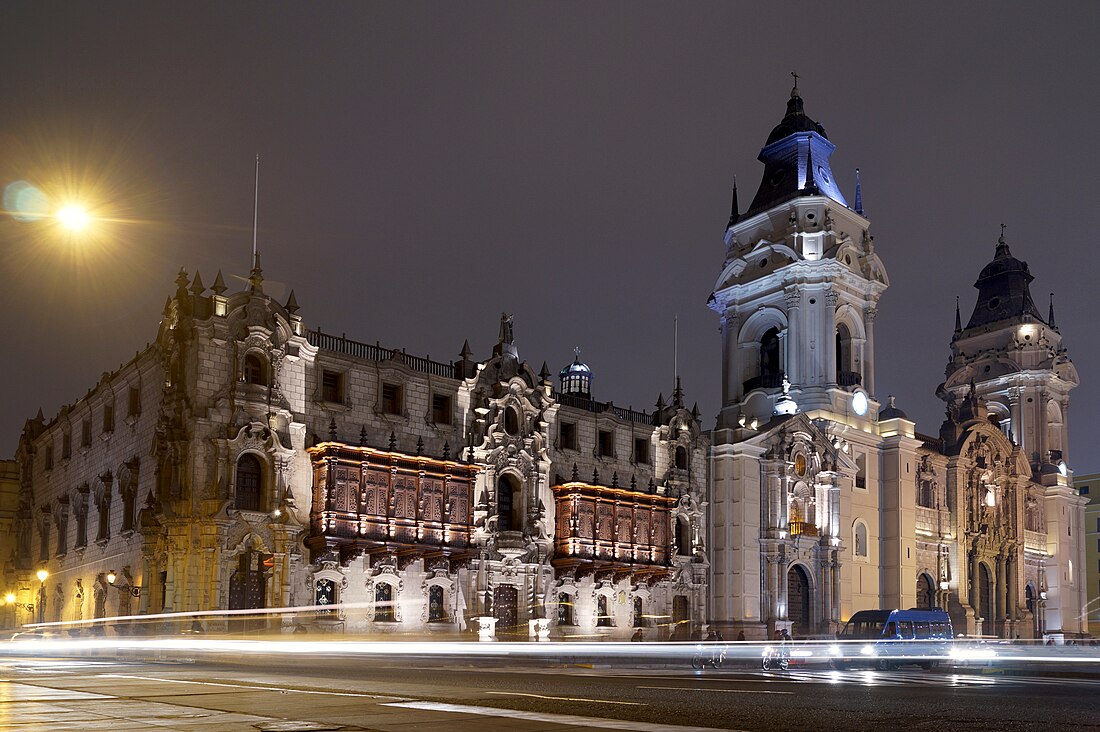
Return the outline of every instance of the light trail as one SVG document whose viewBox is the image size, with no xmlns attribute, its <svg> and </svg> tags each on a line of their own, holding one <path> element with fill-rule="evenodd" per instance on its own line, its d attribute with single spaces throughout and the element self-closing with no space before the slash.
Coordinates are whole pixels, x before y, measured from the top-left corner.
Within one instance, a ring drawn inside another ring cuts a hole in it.
<svg viewBox="0 0 1100 732">
<path fill-rule="evenodd" d="M 485 694 L 508 696 L 528 697 L 554 701 L 565 701 L 591 703 L 611 704 L 641 706 L 649 706 L 645 703 L 614 700 L 608 700 L 585 698 L 552 696 L 530 693 L 516 692 L 486 691 Z"/>
</svg>

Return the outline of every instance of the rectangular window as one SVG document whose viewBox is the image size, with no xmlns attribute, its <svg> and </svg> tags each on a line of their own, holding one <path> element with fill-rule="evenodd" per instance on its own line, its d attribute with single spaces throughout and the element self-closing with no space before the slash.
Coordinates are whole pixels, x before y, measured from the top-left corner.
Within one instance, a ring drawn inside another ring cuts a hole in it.
<svg viewBox="0 0 1100 732">
<path fill-rule="evenodd" d="M 401 405 L 402 388 L 398 385 L 387 383 L 383 383 L 382 388 L 382 401 L 381 406 L 383 414 L 398 415 L 402 414 Z"/>
<path fill-rule="evenodd" d="M 865 454 L 859 454 L 856 456 L 857 472 L 855 479 L 855 487 L 859 489 L 866 489 L 866 458 Z"/>
<path fill-rule="evenodd" d="M 91 447 L 91 419 L 85 419 L 82 424 L 81 439 L 81 447 Z"/>
<path fill-rule="evenodd" d="M 69 459 L 71 456 L 71 434 L 67 431 L 63 433 L 62 448 L 62 459 Z"/>
<path fill-rule="evenodd" d="M 1096 531 L 1100 533 L 1100 517 L 1097 517 L 1096 522 Z"/>
<path fill-rule="evenodd" d="M 1089 487 L 1088 485 L 1084 485 L 1080 487 L 1079 492 L 1080 495 L 1089 495 Z"/>
<path fill-rule="evenodd" d="M 102 431 L 105 433 L 111 433 L 114 429 L 114 402 L 104 405 L 103 412 L 103 422 Z"/>
<path fill-rule="evenodd" d="M 344 374 L 328 370 L 322 370 L 322 401 L 334 403 L 344 403 Z"/>
<path fill-rule="evenodd" d="M 128 416 L 135 417 L 139 415 L 141 411 L 141 398 L 140 389 L 136 387 L 132 387 L 129 389 L 128 412 Z"/>
<path fill-rule="evenodd" d="M 646 464 L 650 463 L 649 452 L 649 441 L 645 438 L 634 438 L 634 452 L 635 462 L 638 463 Z"/>
<path fill-rule="evenodd" d="M 452 401 L 450 396 L 441 394 L 432 394 L 432 408 L 433 422 L 436 424 L 448 425 L 452 423 Z"/>
<path fill-rule="evenodd" d="M 44 454 L 45 468 L 47 470 L 52 470 L 54 461 L 53 448 L 53 444 L 46 446 Z"/>
<path fill-rule="evenodd" d="M 614 432 L 610 430 L 598 430 L 598 453 L 600 457 L 614 457 Z"/>
<path fill-rule="evenodd" d="M 559 429 L 559 440 L 560 448 L 564 450 L 577 450 L 577 431 L 575 423 L 561 422 Z"/>
</svg>

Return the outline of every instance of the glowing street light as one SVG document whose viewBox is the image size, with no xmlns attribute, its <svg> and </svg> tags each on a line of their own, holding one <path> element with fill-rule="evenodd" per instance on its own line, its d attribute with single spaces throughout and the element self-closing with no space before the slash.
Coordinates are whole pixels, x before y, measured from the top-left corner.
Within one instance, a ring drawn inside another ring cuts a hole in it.
<svg viewBox="0 0 1100 732">
<path fill-rule="evenodd" d="M 9 592 L 5 595 L 4 599 L 6 603 L 10 605 L 14 605 L 17 599 L 14 593 Z"/>
<path fill-rule="evenodd" d="M 55 217 L 63 226 L 73 232 L 77 232 L 83 230 L 90 222 L 91 218 L 85 209 L 78 205 L 69 204 L 56 212 Z"/>
<path fill-rule="evenodd" d="M 37 578 L 39 579 L 42 584 L 49 577 L 49 572 L 45 569 L 39 569 L 36 574 Z"/>
</svg>

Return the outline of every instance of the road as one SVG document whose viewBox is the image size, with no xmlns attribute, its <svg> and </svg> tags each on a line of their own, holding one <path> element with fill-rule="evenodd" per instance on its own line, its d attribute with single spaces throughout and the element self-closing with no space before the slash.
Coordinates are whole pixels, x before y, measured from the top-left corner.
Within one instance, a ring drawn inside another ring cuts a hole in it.
<svg viewBox="0 0 1100 732">
<path fill-rule="evenodd" d="M 106 658 L 1 658 L 0 666 L 0 729 L 39 730 L 178 730 L 187 732 L 233 730 L 415 730 L 436 728 L 451 731 L 606 729 L 679 732 L 695 729 L 786 730 L 868 730 L 905 728 L 937 730 L 997 730 L 1100 729 L 1100 678 L 1061 678 L 953 672 L 796 670 L 769 672 L 749 668 L 697 671 L 678 665 L 573 665 L 535 660 L 488 659 L 296 657 L 257 654 L 253 656 L 228 655 L 213 662 L 206 658 L 155 661 Z"/>
</svg>

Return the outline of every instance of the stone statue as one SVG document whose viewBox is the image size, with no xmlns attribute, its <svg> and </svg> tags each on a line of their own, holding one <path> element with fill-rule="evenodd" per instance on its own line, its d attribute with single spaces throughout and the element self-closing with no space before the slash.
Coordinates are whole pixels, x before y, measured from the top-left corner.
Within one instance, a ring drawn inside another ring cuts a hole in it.
<svg viewBox="0 0 1100 732">
<path fill-rule="evenodd" d="M 77 578 L 73 599 L 73 620 L 79 621 L 83 619 L 82 609 L 84 598 L 84 589 L 82 583 L 82 579 Z"/>
</svg>

